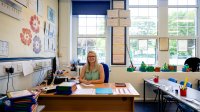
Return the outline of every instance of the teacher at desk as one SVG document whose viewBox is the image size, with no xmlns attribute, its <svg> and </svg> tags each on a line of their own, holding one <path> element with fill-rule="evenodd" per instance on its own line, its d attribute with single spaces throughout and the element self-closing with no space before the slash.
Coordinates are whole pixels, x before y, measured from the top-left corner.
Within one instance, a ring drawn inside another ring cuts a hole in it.
<svg viewBox="0 0 200 112">
<path fill-rule="evenodd" d="M 87 62 L 83 67 L 81 71 L 81 72 L 79 80 L 81 83 L 90 84 L 95 84 L 104 83 L 104 70 L 102 65 L 98 63 L 97 56 L 95 52 L 93 51 L 89 51 L 87 55 Z"/>
</svg>

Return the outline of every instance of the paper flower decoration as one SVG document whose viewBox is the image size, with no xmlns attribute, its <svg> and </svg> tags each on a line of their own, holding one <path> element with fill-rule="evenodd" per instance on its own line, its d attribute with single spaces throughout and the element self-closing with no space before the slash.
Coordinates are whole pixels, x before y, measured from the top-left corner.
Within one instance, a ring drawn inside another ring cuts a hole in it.
<svg viewBox="0 0 200 112">
<path fill-rule="evenodd" d="M 30 21 L 31 30 L 36 33 L 40 32 L 39 31 L 40 22 L 38 17 L 36 15 L 32 15 L 34 16 L 31 16 Z"/>
<path fill-rule="evenodd" d="M 33 40 L 33 50 L 36 54 L 40 53 L 41 49 L 41 45 L 42 47 L 41 42 L 41 41 L 39 37 L 37 36 L 35 36 Z"/>
<path fill-rule="evenodd" d="M 32 35 L 30 29 L 24 28 L 22 29 L 22 33 L 20 33 L 21 42 L 25 45 L 29 45 L 28 46 L 31 44 L 32 40 Z"/>
</svg>

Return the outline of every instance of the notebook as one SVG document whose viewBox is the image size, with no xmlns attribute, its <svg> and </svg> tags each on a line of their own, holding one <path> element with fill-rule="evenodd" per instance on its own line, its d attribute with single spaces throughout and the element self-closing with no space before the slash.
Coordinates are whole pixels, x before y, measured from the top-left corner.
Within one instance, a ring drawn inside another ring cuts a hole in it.
<svg viewBox="0 0 200 112">
<path fill-rule="evenodd" d="M 118 87 L 126 87 L 126 84 L 124 83 L 115 83 L 115 86 Z"/>
<path fill-rule="evenodd" d="M 96 94 L 113 94 L 112 88 L 96 88 Z"/>
</svg>

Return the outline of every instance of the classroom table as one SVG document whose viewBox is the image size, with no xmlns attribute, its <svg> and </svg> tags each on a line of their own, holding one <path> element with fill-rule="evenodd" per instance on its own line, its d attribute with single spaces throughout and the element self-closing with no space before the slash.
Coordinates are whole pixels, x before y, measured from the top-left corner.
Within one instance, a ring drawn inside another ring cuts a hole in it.
<svg viewBox="0 0 200 112">
<path fill-rule="evenodd" d="M 162 107 L 163 93 L 166 94 L 170 95 L 174 98 L 180 102 L 181 102 L 190 107 L 195 111 L 200 112 L 200 99 L 199 94 L 200 96 L 200 91 L 196 90 L 197 89 L 189 88 L 188 86 L 187 91 L 187 95 L 185 97 L 181 96 L 180 95 L 180 84 L 169 81 L 165 79 L 159 79 L 159 82 L 158 83 L 154 83 L 153 79 L 144 79 L 144 104 L 145 102 L 145 85 L 146 83 L 150 84 L 159 89 L 158 95 L 159 101 L 160 102 L 158 106 L 158 108 L 160 112 L 162 111 Z M 175 90 L 178 90 L 178 94 L 175 93 Z M 160 99 L 160 95 L 161 97 L 161 102 Z M 198 102 L 196 103 L 194 103 L 194 102 L 195 99 L 195 102 Z M 191 101 L 192 99 L 193 101 Z"/>
<path fill-rule="evenodd" d="M 67 112 L 78 112 L 83 111 L 88 112 L 92 112 L 96 111 L 101 112 L 134 112 L 134 97 L 139 97 L 139 94 L 135 89 L 130 83 L 126 83 L 126 87 L 115 87 L 115 83 L 104 83 L 102 84 L 94 84 L 94 86 L 90 86 L 90 87 L 79 84 L 77 85 L 77 89 L 73 94 L 69 95 L 56 95 L 53 93 L 48 94 L 42 93 L 40 95 L 38 99 L 38 103 L 41 105 L 45 105 L 45 110 L 44 108 L 43 112 L 60 112 L 58 111 Z M 97 94 L 90 92 L 88 94 L 88 90 L 95 90 L 95 88 L 112 88 L 113 92 L 113 94 Z M 77 91 L 81 91 L 83 90 L 87 90 L 87 93 L 82 93 Z"/>
</svg>

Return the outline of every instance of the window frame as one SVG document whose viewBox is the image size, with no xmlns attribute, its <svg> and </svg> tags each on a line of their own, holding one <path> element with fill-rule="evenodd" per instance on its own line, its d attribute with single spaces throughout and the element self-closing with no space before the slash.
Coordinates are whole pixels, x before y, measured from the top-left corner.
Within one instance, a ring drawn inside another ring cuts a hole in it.
<svg viewBox="0 0 200 112">
<path fill-rule="evenodd" d="M 168 34 L 169 40 L 173 40 L 174 39 L 178 41 L 179 40 L 185 40 L 194 39 L 195 43 L 195 58 L 198 54 L 198 45 L 199 47 L 198 42 L 198 40 L 200 37 L 199 38 L 200 33 L 199 35 L 200 31 L 199 29 L 200 25 L 199 27 L 200 23 L 198 18 L 200 15 L 200 9 L 199 11 L 200 6 L 197 5 L 200 4 L 200 1 L 198 0 L 197 1 L 196 5 L 170 5 L 166 4 L 168 5 L 167 10 L 169 10 L 171 8 L 196 8 L 196 18 L 195 16 L 196 20 L 195 18 L 196 22 L 194 23 L 196 23 L 195 27 L 196 31 L 195 30 L 196 35 L 192 36 L 187 36 L 189 35 L 185 36 L 178 36 L 180 35 L 176 36 L 173 36 L 169 34 L 169 29 L 167 30 Z M 169 53 L 169 65 L 170 63 L 170 51 L 168 51 Z M 178 59 L 176 65 L 179 66 L 183 66 L 178 64 L 178 63 Z M 168 17 L 169 17 L 169 12 L 167 16 Z M 170 19 L 166 19 L 168 20 Z M 177 53 L 178 55 L 178 52 Z"/>
<path fill-rule="evenodd" d="M 76 33 L 74 34 L 76 35 L 72 36 L 76 38 L 73 38 L 73 43 L 76 43 L 76 50 L 71 51 L 73 52 L 72 57 L 74 57 L 78 59 L 78 39 L 81 38 L 104 38 L 105 40 L 105 49 L 107 49 L 108 45 L 107 47 L 108 35 L 108 29 L 106 25 L 106 15 L 101 15 L 104 16 L 105 21 L 104 24 L 104 32 L 105 30 L 104 34 L 98 34 L 100 35 L 96 34 L 79 34 L 79 15 L 74 16 L 73 14 L 73 18 L 76 18 L 73 23 L 77 24 L 75 26 L 74 24 L 73 31 L 74 29 Z M 107 63 L 108 54 L 106 50 L 105 53 L 105 62 Z M 81 66 L 83 64 L 85 63 L 80 61 Z M 95 17 L 96 19 L 98 18 L 96 17 Z M 98 16 L 97 14 L 96 16 Z M 85 27 L 87 27 L 86 25 Z M 97 29 L 97 26 L 96 27 Z"/>
</svg>

